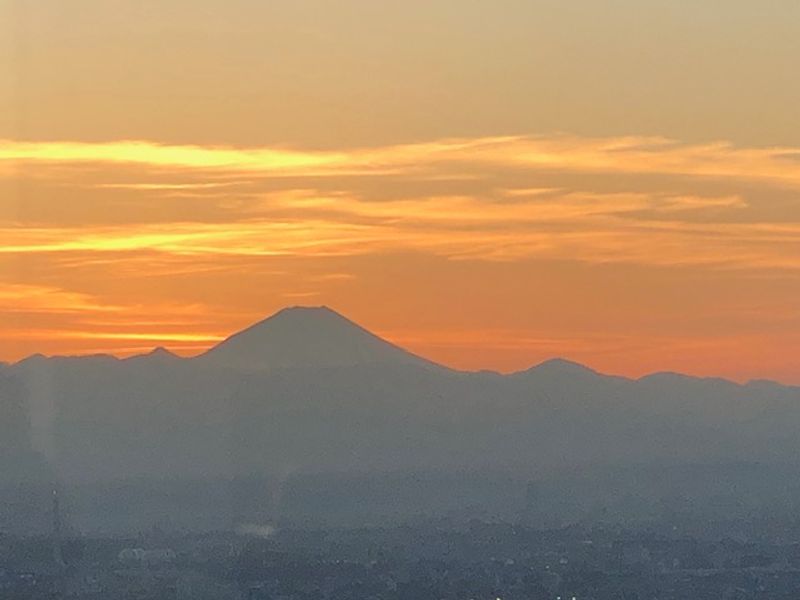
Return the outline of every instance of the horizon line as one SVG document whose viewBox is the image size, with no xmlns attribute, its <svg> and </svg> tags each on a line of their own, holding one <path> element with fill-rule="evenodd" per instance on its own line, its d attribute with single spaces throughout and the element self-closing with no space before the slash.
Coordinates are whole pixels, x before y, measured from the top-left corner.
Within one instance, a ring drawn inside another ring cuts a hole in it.
<svg viewBox="0 0 800 600">
<path fill-rule="evenodd" d="M 632 382 L 638 382 L 657 376 L 674 376 L 697 380 L 712 380 L 729 383 L 741 387 L 760 383 L 777 385 L 790 388 L 800 387 L 800 385 L 767 378 L 755 377 L 740 381 L 719 375 L 694 375 L 670 369 L 650 371 L 639 376 L 632 376 L 602 371 L 582 362 L 563 356 L 553 356 L 520 369 L 505 371 L 489 368 L 467 369 L 450 366 L 411 351 L 405 347 L 367 329 L 354 320 L 326 304 L 317 305 L 286 305 L 271 314 L 229 334 L 216 337 L 212 345 L 200 348 L 197 353 L 189 355 L 180 354 L 174 351 L 175 346 L 170 347 L 164 344 L 134 349 L 142 352 L 121 353 L 109 350 L 88 351 L 71 354 L 47 354 L 36 352 L 17 360 L 9 361 L 0 361 L 0 366 L 13 367 L 38 358 L 47 360 L 64 359 L 109 358 L 120 362 L 144 358 L 161 352 L 180 360 L 191 360 L 199 358 L 240 334 L 256 327 L 288 311 L 325 311 L 346 321 L 355 327 L 402 351 L 417 357 L 434 366 L 464 374 L 492 374 L 501 377 L 510 377 L 519 375 L 554 364 L 567 365 L 588 371 L 600 377 L 621 379 Z M 184 346 L 185 349 L 196 349 L 198 346 Z"/>
</svg>

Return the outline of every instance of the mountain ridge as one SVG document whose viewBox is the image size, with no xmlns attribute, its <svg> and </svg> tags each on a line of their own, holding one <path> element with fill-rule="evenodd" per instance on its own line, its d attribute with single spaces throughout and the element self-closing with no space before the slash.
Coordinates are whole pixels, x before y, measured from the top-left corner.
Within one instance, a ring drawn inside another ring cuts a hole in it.
<svg viewBox="0 0 800 600">
<path fill-rule="evenodd" d="M 450 367 L 414 353 L 373 333 L 353 320 L 326 305 L 296 305 L 285 307 L 266 317 L 231 334 L 210 348 L 192 356 L 181 356 L 160 345 L 147 352 L 121 358 L 109 353 L 100 353 L 46 356 L 38 352 L 14 362 L 0 363 L 6 369 L 20 365 L 52 360 L 101 360 L 106 359 L 125 362 L 146 360 L 171 361 L 194 361 L 211 366 L 248 371 L 274 370 L 279 368 L 355 366 L 359 364 L 382 364 L 396 362 L 462 373 L 483 374 L 491 373 L 503 377 L 515 378 L 547 374 L 552 375 L 592 376 L 646 383 L 666 380 L 728 383 L 738 387 L 757 386 L 775 386 L 800 389 L 800 386 L 764 378 L 755 378 L 741 382 L 718 376 L 695 375 L 665 370 L 652 372 L 636 377 L 607 373 L 565 357 L 555 357 L 541 361 L 527 368 L 507 373 L 498 372 L 491 369 L 465 370 Z M 276 354 L 275 341 L 261 336 L 266 327 L 283 320 L 295 326 L 295 331 L 283 331 L 289 335 L 278 341 L 280 346 L 296 337 L 307 336 L 298 344 L 290 344 L 280 350 L 294 350 L 295 354 L 270 362 L 252 355 L 270 346 L 267 351 Z M 325 339 L 326 332 L 317 332 L 316 340 L 307 338 L 308 327 L 298 326 L 304 319 L 322 325 L 339 322 L 339 333 L 348 328 L 351 336 L 350 355 L 340 356 L 342 347 L 332 347 Z M 302 354 L 301 344 L 327 346 L 327 355 Z M 230 347 L 251 336 L 257 338 L 255 347 L 231 351 Z M 371 344 L 363 344 L 353 353 L 353 335 L 361 336 L 363 342 L 369 340 Z M 370 346 L 380 349 L 378 358 L 369 359 Z"/>
<path fill-rule="evenodd" d="M 161 349 L 129 359 L 100 355 L 49 359 L 40 355 L 0 370 L 7 384 L 0 394 L 12 431 L 21 432 L 6 454 L 40 456 L 59 480 L 71 485 L 102 485 L 108 481 L 172 480 L 229 481 L 294 474 L 418 472 L 422 471 L 511 473 L 525 480 L 549 473 L 613 467 L 713 464 L 736 461 L 788 464 L 800 456 L 800 388 L 760 383 L 745 386 L 723 380 L 666 374 L 637 380 L 602 374 L 567 359 L 551 359 L 520 373 L 464 372 L 440 367 L 381 339 L 328 308 L 295 308 L 284 310 L 234 335 L 198 357 L 183 359 Z M 181 519 L 182 505 L 168 514 Z"/>
</svg>

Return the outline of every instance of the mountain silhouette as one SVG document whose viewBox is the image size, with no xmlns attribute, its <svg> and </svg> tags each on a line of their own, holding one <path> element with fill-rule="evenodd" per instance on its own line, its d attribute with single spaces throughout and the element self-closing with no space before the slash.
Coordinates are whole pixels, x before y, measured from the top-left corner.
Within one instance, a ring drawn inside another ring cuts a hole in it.
<svg viewBox="0 0 800 600">
<path fill-rule="evenodd" d="M 413 354 L 380 338 L 328 307 L 306 307 L 298 306 L 284 309 L 244 330 L 233 335 L 194 360 L 218 367 L 250 371 L 268 370 L 281 368 L 342 367 L 361 365 L 414 365 L 434 367 L 434 363 Z"/>
<path fill-rule="evenodd" d="M 199 482 L 227 482 L 204 498 L 230 497 L 231 482 L 270 478 L 281 483 L 289 476 L 310 486 L 299 498 L 316 499 L 320 486 L 348 480 L 349 474 L 379 478 L 395 473 L 437 473 L 430 481 L 453 481 L 464 474 L 504 474 L 522 481 L 568 473 L 602 473 L 609 469 L 638 469 L 622 495 L 642 495 L 635 482 L 641 473 L 655 473 L 668 466 L 676 474 L 706 464 L 712 473 L 730 472 L 732 479 L 720 476 L 716 494 L 739 494 L 753 470 L 724 471 L 730 464 L 758 464 L 761 473 L 795 465 L 800 454 L 800 388 L 765 381 L 741 385 L 725 380 L 664 373 L 636 379 L 606 375 L 565 359 L 553 359 L 517 373 L 465 372 L 445 368 L 393 345 L 326 307 L 290 307 L 232 336 L 198 357 L 182 358 L 162 349 L 125 360 L 105 355 L 78 357 L 34 357 L 0 369 L 0 412 L 5 414 L 6 455 L 17 457 L 42 456 L 61 482 L 86 487 L 84 502 L 108 491 L 108 481 L 149 498 L 148 480 L 163 500 L 158 509 L 190 528 L 195 517 L 220 528 L 237 507 L 224 514 L 216 499 L 190 510 L 183 504 L 170 506 L 168 498 L 182 498 Z M 106 497 L 108 527 L 145 527 L 154 509 L 145 505 L 140 513 Z M 612 479 L 569 492 L 570 502 L 600 503 L 617 494 Z M 454 498 L 450 484 L 442 484 L 435 495 L 452 507 L 479 505 L 469 493 Z M 685 494 L 703 506 L 708 477 L 686 477 Z M 362 512 L 357 490 L 343 483 L 342 493 L 357 522 Z M 395 501 L 396 488 L 384 487 L 383 504 L 400 514 L 413 509 Z M 506 494 L 491 478 L 475 485 L 474 493 Z M 318 518 L 327 509 L 316 506 L 297 518 Z M 188 481 L 186 488 L 162 489 L 166 481 Z M 642 506 L 657 506 L 661 497 L 651 493 Z M 99 527 L 97 513 L 86 513 L 87 523 Z M 762 484 L 783 484 L 784 472 Z M 256 504 L 261 497 L 240 492 Z M 33 458 L 22 470 L 33 472 Z M 749 510 L 769 508 L 742 504 Z"/>
</svg>

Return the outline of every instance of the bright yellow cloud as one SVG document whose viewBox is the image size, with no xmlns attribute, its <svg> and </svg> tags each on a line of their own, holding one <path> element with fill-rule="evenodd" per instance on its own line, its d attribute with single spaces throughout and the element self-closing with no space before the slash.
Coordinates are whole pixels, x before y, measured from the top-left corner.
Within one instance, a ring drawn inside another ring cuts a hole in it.
<svg viewBox="0 0 800 600">
<path fill-rule="evenodd" d="M 461 165 L 466 169 L 473 164 L 620 173 L 646 173 L 759 180 L 781 185 L 800 186 L 800 149 L 787 147 L 761 148 L 737 147 L 724 142 L 694 145 L 682 144 L 669 139 L 646 137 L 588 138 L 561 135 L 546 137 L 497 137 L 445 140 L 437 142 L 335 151 L 307 151 L 270 148 L 244 148 L 217 146 L 169 145 L 146 141 L 123 141 L 100 143 L 74 142 L 22 142 L 10 140 L 0 141 L 0 161 L 64 163 L 127 163 L 159 168 L 174 168 L 250 172 L 276 176 L 283 175 L 315 176 L 334 175 L 384 174 L 431 168 L 435 165 Z"/>
<path fill-rule="evenodd" d="M 141 164 L 156 167 L 180 167 L 204 169 L 218 169 L 280 171 L 309 169 L 340 165 L 346 157 L 337 153 L 307 153 L 273 149 L 237 149 L 221 147 L 173 146 L 144 141 L 125 141 L 102 143 L 62 142 L 16 142 L 7 140 L 0 142 L 0 160 L 53 162 L 60 163 L 90 162 L 94 163 L 111 162 Z"/>
</svg>

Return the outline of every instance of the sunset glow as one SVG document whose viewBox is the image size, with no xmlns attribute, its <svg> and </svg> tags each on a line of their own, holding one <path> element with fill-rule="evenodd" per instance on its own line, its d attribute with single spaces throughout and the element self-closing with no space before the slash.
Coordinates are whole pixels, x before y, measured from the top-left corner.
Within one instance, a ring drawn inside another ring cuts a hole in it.
<svg viewBox="0 0 800 600">
<path fill-rule="evenodd" d="M 429 67 L 376 39 L 381 23 L 348 38 L 353 23 L 336 21 L 340 68 L 314 78 L 300 74 L 295 87 L 262 88 L 262 81 L 284 68 L 307 74 L 306 53 L 280 37 L 290 30 L 307 44 L 328 44 L 326 34 L 291 8 L 262 22 L 283 23 L 234 38 L 223 24 L 206 23 L 208 37 L 187 38 L 182 56 L 165 53 L 162 76 L 146 70 L 163 59 L 152 49 L 180 35 L 184 22 L 162 22 L 134 8 L 126 17 L 152 37 L 141 53 L 126 22 L 93 1 L 101 25 L 88 32 L 74 15 L 75 39 L 35 6 L 22 12 L 33 42 L 16 47 L 15 69 L 0 69 L 0 149 L 0 360 L 17 361 L 31 354 L 111 353 L 125 357 L 162 345 L 188 356 L 288 304 L 329 305 L 410 350 L 458 368 L 515 371 L 554 356 L 565 356 L 605 371 L 635 376 L 663 369 L 744 380 L 761 377 L 800 382 L 800 243 L 800 130 L 786 126 L 791 98 L 777 98 L 758 133 L 749 91 L 712 89 L 720 120 L 736 105 L 748 118 L 719 121 L 681 112 L 688 86 L 651 101 L 666 116 L 658 127 L 647 127 L 646 101 L 623 120 L 603 101 L 631 78 L 658 83 L 623 68 L 642 43 L 627 31 L 606 81 L 594 81 L 590 51 L 585 48 L 586 72 L 563 71 L 569 99 L 562 111 L 548 101 L 548 86 L 562 81 L 546 65 L 513 50 L 524 32 L 509 22 L 472 40 L 451 40 L 464 56 L 481 59 L 497 98 L 459 72 L 459 62 L 429 48 Z M 710 29 L 686 42 L 710 44 L 710 59 L 730 67 L 727 37 Z M 108 83 L 95 89 L 76 71 L 68 82 L 59 69 L 62 51 Z M 426 93 L 442 104 L 437 122 L 414 118 Z M 513 74 L 527 105 L 504 105 L 502 84 Z M 557 63 L 560 41 L 532 32 L 542 54 Z M 432 43 L 422 25 L 401 20 L 396 26 L 424 46 Z M 258 63 L 255 49 L 286 52 L 285 63 Z M 683 63 L 660 53 L 654 55 L 666 78 Z M 141 78 L 112 76 L 114 60 Z M 203 88 L 205 68 L 219 76 L 220 85 Z M 664 19 L 662 34 L 669 40 L 680 25 Z M 349 114 L 352 121 L 336 126 L 335 109 Z M 579 105 L 591 85 L 599 101 Z M 452 82 L 452 93 L 438 90 L 438 77 Z M 103 27 L 119 36 L 112 45 L 99 32 Z M 222 51 L 231 53 L 225 68 L 213 58 Z M 462 120 L 458 98 L 473 108 Z M 345 89 L 362 90 L 363 99 L 346 96 Z M 776 35 L 774 44 L 795 43 Z M 83 134 L 73 123 L 88 123 Z"/>
</svg>

